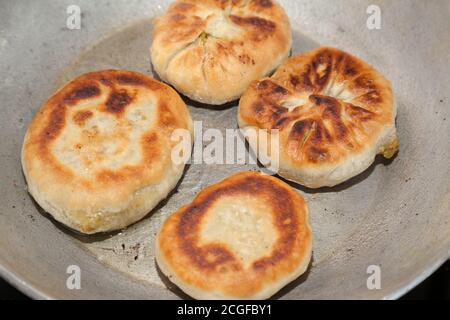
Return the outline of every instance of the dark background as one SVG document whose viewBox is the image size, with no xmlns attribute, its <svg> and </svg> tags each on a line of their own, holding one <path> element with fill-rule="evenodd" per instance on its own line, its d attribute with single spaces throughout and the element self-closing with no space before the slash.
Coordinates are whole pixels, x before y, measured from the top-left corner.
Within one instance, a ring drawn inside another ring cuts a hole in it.
<svg viewBox="0 0 450 320">
<path fill-rule="evenodd" d="M 444 265 L 431 276 L 421 284 L 401 299 L 409 300 L 414 299 L 441 299 L 450 300 L 450 261 L 447 261 Z M 22 300 L 29 299 L 3 280 L 0 278 L 0 300 Z"/>
</svg>

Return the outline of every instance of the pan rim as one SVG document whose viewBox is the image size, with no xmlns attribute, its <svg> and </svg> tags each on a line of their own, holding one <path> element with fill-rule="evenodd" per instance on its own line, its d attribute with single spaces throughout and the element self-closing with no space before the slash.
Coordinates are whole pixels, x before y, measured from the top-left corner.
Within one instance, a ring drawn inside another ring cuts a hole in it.
<svg viewBox="0 0 450 320">
<path fill-rule="evenodd" d="M 370 58 L 370 60 L 375 65 L 380 66 L 393 81 L 395 91 L 398 91 L 402 106 L 410 110 L 410 114 L 404 112 L 402 121 L 406 136 L 404 146 L 410 148 L 409 151 L 415 150 L 410 154 L 419 157 L 417 159 L 423 159 L 415 161 L 415 164 L 407 165 L 405 160 L 405 169 L 412 170 L 412 173 L 402 169 L 398 171 L 408 175 L 404 177 L 396 175 L 393 176 L 398 177 L 400 182 L 403 182 L 403 178 L 413 179 L 412 183 L 407 185 L 411 191 L 405 193 L 398 191 L 398 194 L 388 194 L 387 198 L 401 198 L 406 201 L 397 204 L 404 207 L 396 207 L 397 202 L 388 203 L 389 211 L 395 217 L 396 212 L 399 212 L 399 219 L 394 219 L 391 215 L 385 215 L 391 218 L 386 222 L 395 223 L 400 222 L 402 225 L 396 225 L 395 231 L 400 231 L 395 234 L 391 228 L 386 228 L 386 234 L 375 226 L 368 228 L 370 236 L 376 236 L 375 240 L 381 240 L 385 234 L 388 235 L 387 241 L 372 242 L 364 242 L 370 250 L 373 247 L 375 255 L 370 256 L 376 258 L 373 262 L 377 265 L 390 265 L 389 271 L 388 268 L 383 275 L 386 280 L 389 273 L 389 281 L 383 283 L 382 290 L 368 291 L 365 286 L 366 270 L 357 270 L 361 272 L 349 279 L 357 279 L 357 283 L 350 282 L 351 287 L 359 286 L 360 291 L 357 290 L 347 293 L 351 299 L 385 299 L 385 300 L 399 299 L 422 282 L 446 261 L 450 261 L 450 231 L 446 225 L 443 225 L 450 218 L 450 209 L 447 204 L 450 195 L 450 179 L 443 177 L 442 173 L 448 172 L 448 168 L 445 168 L 445 159 L 449 159 L 448 153 L 450 150 L 446 145 L 436 154 L 441 157 L 440 162 L 444 164 L 442 167 L 440 164 L 440 178 L 437 171 L 431 165 L 437 159 L 435 155 L 430 163 L 426 160 L 428 155 L 420 152 L 420 157 L 416 148 L 415 135 L 410 133 L 415 132 L 419 134 L 423 134 L 423 129 L 432 131 L 434 134 L 443 135 L 439 128 L 446 128 L 449 123 L 440 122 L 445 115 L 448 118 L 445 108 L 449 103 L 442 104 L 449 101 L 447 96 L 444 95 L 442 90 L 439 90 L 443 96 L 436 96 L 436 100 L 428 100 L 432 106 L 433 112 L 427 113 L 425 119 L 439 122 L 429 122 L 415 119 L 417 113 L 413 110 L 421 106 L 416 101 L 405 97 L 413 91 L 412 89 L 420 89 L 414 85 L 416 81 L 407 81 L 415 78 L 416 71 L 422 71 L 421 76 L 428 76 L 424 66 L 410 71 L 407 68 L 413 63 L 416 65 L 416 60 L 414 58 L 420 57 L 430 50 L 441 52 L 441 49 L 450 48 L 444 44 L 433 41 L 443 35 L 439 31 L 438 22 L 446 22 L 440 21 L 439 17 L 434 18 L 436 13 L 441 14 L 442 8 L 433 8 L 431 6 L 422 7 L 421 5 L 417 7 L 428 10 L 421 10 L 422 14 L 416 14 L 421 12 L 413 10 L 404 12 L 404 18 L 436 19 L 436 28 L 427 28 L 429 31 L 435 31 L 435 35 L 423 42 L 429 44 L 426 50 L 417 50 L 417 55 L 413 58 L 402 58 L 402 66 L 406 67 L 401 74 L 393 70 L 390 71 L 389 66 L 391 66 L 390 57 L 395 47 L 386 47 L 386 52 L 379 57 L 368 49 L 374 44 L 374 41 L 384 41 L 378 44 L 388 44 L 395 41 L 398 48 L 408 49 L 411 42 L 408 40 L 410 34 L 414 36 L 413 39 L 418 36 L 426 36 L 427 32 L 422 32 L 421 25 L 417 24 L 417 28 L 413 28 L 413 32 L 403 35 L 401 40 L 397 36 L 377 36 L 376 31 L 370 31 L 371 36 L 373 34 L 373 39 L 359 39 L 359 32 L 350 28 L 353 27 L 355 21 L 342 24 L 341 22 L 347 19 L 341 20 L 342 17 L 336 12 L 336 20 L 329 23 L 322 23 L 319 31 L 313 20 L 321 17 L 320 12 L 310 17 L 309 13 L 305 17 L 309 19 L 308 23 L 299 23 L 292 28 L 315 43 L 333 45 L 341 47 L 343 43 L 352 44 L 348 47 L 356 50 L 348 50 L 359 54 L 362 57 Z M 46 278 L 46 273 L 51 272 L 54 266 L 65 267 L 66 265 L 61 263 L 61 260 L 67 261 L 65 255 L 61 255 L 62 259 L 59 261 L 53 258 L 59 258 L 45 250 L 54 238 L 61 239 L 60 235 L 48 234 L 48 238 L 43 238 L 42 246 L 39 246 L 40 253 L 45 253 L 48 261 L 34 262 L 35 254 L 29 255 L 29 251 L 34 249 L 32 232 L 30 237 L 26 232 L 30 227 L 33 231 L 43 232 L 34 226 L 41 227 L 41 220 L 37 224 L 31 224 L 32 219 L 30 218 L 29 221 L 25 215 L 22 216 L 25 228 L 23 229 L 20 226 L 22 220 L 16 220 L 15 215 L 20 212 L 19 207 L 15 211 L 8 206 L 19 204 L 14 201 L 22 201 L 20 198 L 23 192 L 21 183 L 16 183 L 16 181 L 10 181 L 10 178 L 18 178 L 17 181 L 22 181 L 22 171 L 18 170 L 19 176 L 12 172 L 19 162 L 11 163 L 10 160 L 15 158 L 11 157 L 5 151 L 1 159 L 5 159 L 5 168 L 11 168 L 11 172 L 8 171 L 4 186 L 5 187 L 4 198 L 3 198 L 4 212 L 0 214 L 0 217 L 6 217 L 4 225 L 6 231 L 3 239 L 6 246 L 0 250 L 0 277 L 33 299 L 105 299 L 95 286 L 87 288 L 89 290 L 79 292 L 66 290 L 61 280 L 64 281 L 64 274 L 59 274 L 61 278 L 56 277 L 55 279 Z M 53 51 L 53 44 L 47 42 L 44 47 L 41 41 L 29 41 L 35 37 L 32 33 L 27 32 L 23 39 L 29 40 L 22 42 L 28 45 L 24 47 L 19 41 L 11 41 L 3 48 L 2 41 L 0 41 L 0 54 L 7 53 L 5 56 L 15 63 L 17 61 L 8 56 L 11 48 L 22 51 L 23 56 L 18 52 L 13 54 L 22 60 L 27 58 L 27 65 L 42 71 L 41 67 L 47 67 L 53 75 L 57 74 L 59 78 L 62 69 L 64 72 L 65 68 L 71 66 L 79 56 L 90 50 L 90 46 L 95 46 L 106 38 L 108 38 L 118 30 L 106 28 L 109 25 L 100 19 L 92 19 L 97 22 L 92 21 L 92 28 L 97 32 L 102 24 L 105 26 L 99 38 L 96 33 L 89 33 L 94 36 L 91 39 L 88 37 L 82 39 L 87 39 L 88 41 L 80 41 L 79 44 L 74 44 L 78 55 L 74 60 L 73 55 L 67 54 L 69 64 L 63 63 L 61 70 L 57 70 L 45 65 L 49 62 L 48 58 L 41 58 L 39 50 L 49 56 L 60 56 Z M 11 88 L 5 85 L 6 99 L 14 104 L 28 105 L 29 102 L 27 99 L 21 100 L 15 97 L 33 90 L 29 90 L 27 80 L 34 79 L 34 76 L 28 76 L 29 68 L 20 69 L 24 76 L 17 73 L 4 81 L 5 84 L 11 84 Z M 108 271 L 108 274 L 120 275 L 123 282 L 119 284 L 127 286 L 133 284 L 132 289 L 135 285 L 143 282 L 115 268 L 112 263 L 111 267 L 104 267 L 103 263 L 89 260 L 92 270 L 100 268 L 97 272 Z M 169 292 L 164 286 L 159 285 L 154 288 L 150 282 L 149 285 L 144 285 L 138 291 L 128 291 L 128 295 L 124 295 L 125 298 L 136 297 L 137 294 L 144 298 L 160 299 L 159 292 L 164 292 L 164 296 L 170 299 Z M 120 29 L 129 27 L 129 24 L 139 23 L 141 19 L 147 20 L 147 13 L 156 14 L 152 5 L 148 12 L 146 10 L 139 10 L 140 15 L 133 11 L 120 13 L 121 20 L 116 20 L 116 23 L 122 23 Z M 7 120 L 7 128 L 19 131 L 19 139 L 23 139 L 24 119 L 27 120 L 30 116 L 27 110 L 18 109 L 17 113 L 11 112 L 13 117 Z M 347 257 L 352 258 L 356 264 L 355 266 L 364 266 L 368 260 L 365 255 L 359 255 L 359 250 L 339 251 L 343 255 L 336 256 L 344 262 Z M 322 295 L 322 292 L 314 291 L 310 292 L 320 300 L 324 295 L 332 299 L 344 298 L 345 291 L 340 292 L 333 290 Z M 310 287 L 307 282 L 301 285 L 289 297 L 295 298 L 303 295 L 304 298 L 311 294 L 303 289 Z M 71 247 L 61 248 L 63 251 L 59 253 L 72 252 L 79 255 L 77 243 L 73 243 L 73 239 L 62 238 Z M 43 29 L 41 32 L 55 32 L 54 35 L 59 35 L 55 38 L 55 43 L 59 43 L 61 39 L 66 39 L 64 35 L 69 35 L 69 32 L 61 33 L 59 29 Z M 402 233 L 403 229 L 408 229 L 410 221 L 413 225 L 416 220 L 413 214 L 416 213 L 418 223 L 412 230 L 424 232 L 422 241 L 420 235 L 409 233 L 407 230 Z M 420 198 L 431 202 L 428 207 L 428 202 L 413 209 L 412 206 L 419 203 L 414 199 L 415 193 L 421 193 L 425 195 Z M 18 146 L 8 141 L 14 141 L 13 139 L 7 139 L 8 142 L 2 144 L 2 150 L 16 150 Z M 326 268 L 326 272 L 331 270 L 330 275 L 319 271 L 317 278 L 321 278 L 322 275 L 334 277 L 339 270 Z M 64 13 L 64 5 L 51 5 L 48 12 L 55 10 L 55 12 Z M 432 184 L 440 183 L 439 192 L 429 197 L 425 194 L 432 191 Z M 395 28 L 410 25 L 401 19 L 396 19 L 392 25 Z M 388 12 L 387 8 L 398 9 L 405 4 L 397 3 L 394 5 L 386 4 L 386 11 L 383 6 L 383 13 Z M 330 36 L 340 35 L 340 32 L 346 32 L 346 36 L 342 38 L 347 41 L 330 39 Z M 6 23 L 8 19 L 3 19 L 4 24 L 0 23 L 1 26 L 5 25 L 6 31 L 17 29 L 12 27 L 16 25 Z M 387 261 L 392 253 L 402 254 L 395 260 L 395 264 Z M 21 91 L 12 87 L 17 79 L 22 80 Z M 440 80 L 439 88 L 450 80 L 445 77 L 435 77 Z M 440 145 L 440 139 L 435 136 L 428 145 Z M 13 13 L 20 10 L 15 9 L 17 2 L 4 11 Z M 407 245 L 401 242 L 413 240 L 412 243 L 422 243 L 418 248 L 409 244 Z M 35 99 L 45 98 L 41 93 L 33 92 L 31 95 Z M 442 70 L 437 63 L 432 63 L 427 68 Z M 385 205 L 375 207 L 368 212 L 378 213 L 378 209 L 384 209 Z M 121 293 L 117 289 L 107 293 L 107 295 L 114 296 Z M 23 49 L 33 48 L 37 54 L 32 55 Z M 15 239 L 15 234 L 25 230 L 22 238 Z M 110 14 L 121 12 L 119 8 L 112 7 Z M 378 195 L 385 197 L 385 190 L 377 189 Z M 425 85 L 422 91 L 429 94 L 437 92 L 433 90 L 429 92 Z M 436 151 L 435 147 L 424 148 L 425 151 Z M 429 191 L 423 192 L 424 185 L 428 184 Z M 39 268 L 31 268 L 33 266 L 31 263 L 39 263 Z M 405 245 L 408 249 L 403 257 L 403 246 Z M 294 16 L 297 16 L 296 8 L 291 10 Z M 434 233 L 433 229 L 436 227 L 442 232 Z M 52 225 L 46 221 L 47 229 L 52 228 Z M 304 9 L 309 9 L 309 7 L 299 7 L 298 9 L 303 9 L 303 12 L 306 12 Z M 336 286 L 327 286 L 324 288 L 329 290 Z M 104 284 L 109 284 L 108 278 L 105 278 Z M 416 176 L 412 176 L 421 170 L 424 171 Z M 353 242 L 344 242 L 352 246 L 353 249 Z M 399 57 L 392 56 L 392 62 Z M 438 98 L 444 98 L 439 105 Z M 400 238 L 401 241 L 396 242 L 397 245 L 393 242 Z M 387 259 L 385 263 L 383 259 L 379 260 L 378 257 Z M 0 40 L 3 40 L 3 34 L 0 34 Z M 0 81 L 0 93 L 3 82 Z M 428 139 L 428 136 L 423 135 L 423 139 Z M 425 174 L 433 173 L 428 178 Z M 369 185 L 367 190 L 374 190 Z M 28 204 L 24 203 L 26 209 L 28 210 Z M 88 14 L 87 19 L 94 17 Z M 282 1 L 290 4 L 290 0 Z M 311 9 L 315 9 L 315 5 L 311 5 Z M 346 204 L 343 202 L 343 208 L 346 208 Z M 358 279 L 363 276 L 363 282 Z M 22 209 L 22 213 L 29 213 Z M 411 249 L 416 251 L 412 255 Z M 86 4 L 86 9 L 89 10 L 89 6 Z M 389 186 L 386 191 L 392 190 Z M 405 185 L 401 184 L 399 190 Z M 419 185 L 416 187 L 411 187 L 411 185 Z M 341 30 L 336 29 L 339 27 L 343 27 Z M 28 29 L 28 25 L 22 25 Z M 364 50 L 361 44 L 365 44 Z M 10 115 L 10 111 L 4 114 Z M 335 215 L 330 221 L 334 221 Z M 362 240 L 366 240 L 362 234 Z M 394 273 L 395 269 L 401 269 Z M 418 96 L 412 95 L 414 99 Z M 175 294 L 170 295 L 177 298 Z M 282 299 L 289 298 L 281 296 Z M 35 22 L 33 19 L 26 19 Z M 14 121 L 21 121 L 19 124 Z M 425 170 L 422 167 L 429 167 Z M 350 199 L 357 199 L 351 196 Z M 37 76 L 36 79 L 42 80 Z M 421 2 L 415 2 L 416 5 Z M 435 83 L 430 83 L 432 85 L 436 85 Z M 420 177 L 420 180 L 414 177 Z M 406 218 L 399 221 L 400 218 Z M 411 211 L 410 215 L 406 214 Z M 380 3 L 384 5 L 384 1 Z M 133 20 L 132 23 L 127 22 Z M 415 160 L 412 158 L 407 160 Z M 331 14 L 331 11 L 326 14 Z M 321 4 L 322 2 L 315 2 Z"/>
<path fill-rule="evenodd" d="M 438 253 L 436 259 L 418 275 L 409 276 L 410 281 L 405 281 L 392 292 L 379 299 L 381 300 L 397 300 L 413 289 L 425 280 L 444 264 L 448 260 L 450 260 L 450 247 Z M 65 299 L 56 297 L 40 288 L 36 285 L 31 284 L 30 280 L 20 276 L 9 268 L 6 267 L 2 260 L 0 263 L 0 276 L 7 282 L 21 292 L 32 299 L 39 300 L 52 300 Z"/>
</svg>

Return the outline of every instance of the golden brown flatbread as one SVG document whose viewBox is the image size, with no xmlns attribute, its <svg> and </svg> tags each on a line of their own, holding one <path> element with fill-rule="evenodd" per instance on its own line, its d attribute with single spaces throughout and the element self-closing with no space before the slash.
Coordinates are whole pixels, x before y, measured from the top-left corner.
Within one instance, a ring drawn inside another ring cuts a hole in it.
<svg viewBox="0 0 450 320">
<path fill-rule="evenodd" d="M 288 55 L 292 44 L 290 24 L 284 11 L 274 0 L 176 0 L 164 15 L 156 19 L 153 34 L 153 40 L 151 48 L 151 57 L 154 68 L 160 77 L 188 97 L 204 103 L 219 105 L 239 98 L 252 81 L 260 78 L 275 70 Z"/>
<path fill-rule="evenodd" d="M 244 129 L 251 128 L 258 130 L 279 130 L 280 145 L 279 152 L 279 174 L 288 179 L 313 188 L 336 185 L 366 170 L 373 162 L 378 153 L 390 159 L 397 151 L 399 145 L 396 133 L 395 121 L 397 109 L 390 83 L 376 70 L 356 57 L 335 48 L 319 48 L 301 55 L 289 58 L 276 72 L 273 76 L 253 82 L 240 101 L 238 116 L 239 126 Z M 265 148 L 254 144 L 253 149 Z"/>
<path fill-rule="evenodd" d="M 157 262 L 163 273 L 186 293 L 197 299 L 264 299 L 270 297 L 287 284 L 305 272 L 310 261 L 312 249 L 312 235 L 308 219 L 308 207 L 302 196 L 285 183 L 276 178 L 256 173 L 245 172 L 236 174 L 200 192 L 193 202 L 179 209 L 164 222 L 157 237 L 156 250 Z"/>
<path fill-rule="evenodd" d="M 47 101 L 37 113 L 29 128 L 24 141 L 22 155 L 23 170 L 28 184 L 28 190 L 41 207 L 59 221 L 74 229 L 84 233 L 104 232 L 123 228 L 143 217 L 175 187 L 183 172 L 184 164 L 174 164 L 171 159 L 171 151 L 176 141 L 171 141 L 171 134 L 176 129 L 192 130 L 192 123 L 187 107 L 177 93 L 166 85 L 135 72 L 107 70 L 85 74 L 68 83 Z"/>
</svg>

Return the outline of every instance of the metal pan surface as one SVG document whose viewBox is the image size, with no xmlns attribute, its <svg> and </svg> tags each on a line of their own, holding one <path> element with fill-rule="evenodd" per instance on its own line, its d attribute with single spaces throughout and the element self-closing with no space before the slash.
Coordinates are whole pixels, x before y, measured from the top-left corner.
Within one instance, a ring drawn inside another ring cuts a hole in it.
<svg viewBox="0 0 450 320">
<path fill-rule="evenodd" d="M 379 160 L 366 172 L 338 187 L 312 190 L 293 184 L 309 201 L 312 225 L 315 237 L 313 261 L 308 272 L 274 297 L 285 299 L 391 299 L 398 298 L 420 282 L 450 257 L 450 102 L 450 2 L 413 0 L 377 1 L 381 14 L 381 29 L 368 28 L 367 21 L 371 13 L 371 1 L 359 0 L 325 1 L 285 1 L 280 1 L 288 13 L 294 33 L 293 55 L 321 45 L 338 47 L 357 55 L 375 66 L 392 81 L 399 108 L 397 122 L 402 149 L 393 161 L 386 163 Z M 71 0 L 13 1 L 1 0 L 0 5 L 0 204 L 0 275 L 33 298 L 83 299 L 174 299 L 186 297 L 163 277 L 156 267 L 153 250 L 155 234 L 164 218 L 181 205 L 190 202 L 199 190 L 235 172 L 258 169 L 257 165 L 190 165 L 176 191 L 144 220 L 118 233 L 90 237 L 77 235 L 53 221 L 28 195 L 20 163 L 20 151 L 26 128 L 42 103 L 64 82 L 87 71 L 111 68 L 136 70 L 151 75 L 152 71 L 148 50 L 150 46 L 152 19 L 163 12 L 170 1 L 135 0 L 119 1 L 75 1 L 81 10 L 81 30 L 69 30 L 66 24 Z M 217 110 L 189 102 L 193 120 L 202 121 L 204 128 L 236 129 L 236 102 Z M 81 273 L 81 290 L 69 290 L 66 285 L 68 266 L 79 266 Z M 381 273 L 381 289 L 369 290 L 367 283 L 371 266 L 378 266 Z"/>
</svg>

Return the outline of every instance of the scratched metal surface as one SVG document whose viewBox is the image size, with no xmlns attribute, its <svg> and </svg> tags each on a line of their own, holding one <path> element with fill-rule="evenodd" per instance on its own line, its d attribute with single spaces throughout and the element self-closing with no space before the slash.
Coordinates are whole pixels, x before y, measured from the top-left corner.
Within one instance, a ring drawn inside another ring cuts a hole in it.
<svg viewBox="0 0 450 320">
<path fill-rule="evenodd" d="M 450 249 L 450 40 L 448 34 L 450 27 L 450 3 L 446 1 L 378 1 L 382 11 L 382 29 L 370 31 L 366 26 L 366 10 L 372 1 L 349 0 L 337 1 L 316 0 L 312 1 L 280 1 L 289 14 L 294 32 L 294 54 L 321 45 L 337 46 L 351 52 L 372 63 L 392 81 L 399 105 L 398 127 L 402 146 L 399 154 L 390 164 L 379 161 L 364 173 L 339 187 L 313 191 L 294 185 L 309 201 L 313 231 L 315 236 L 313 260 L 308 273 L 281 291 L 275 298 L 301 299 L 350 298 L 372 299 L 397 298 L 424 279 L 449 257 Z M 27 1 L 0 1 L 0 132 L 0 176 L 0 274 L 33 298 L 134 298 L 153 299 L 186 297 L 158 273 L 153 256 L 154 236 L 162 220 L 182 204 L 189 203 L 200 189 L 238 171 L 259 169 L 254 165 L 191 165 L 174 193 L 144 220 L 119 233 L 92 237 L 80 236 L 66 230 L 40 210 L 27 193 L 20 165 L 20 149 L 26 128 L 36 111 L 55 89 L 69 79 L 86 71 L 108 68 L 129 69 L 152 74 L 148 51 L 151 38 L 151 19 L 167 8 L 167 1 L 134 0 L 116 1 L 97 0 Z M 216 111 L 190 102 L 190 110 L 194 119 L 203 121 L 204 128 L 217 128 L 221 130 L 236 128 L 236 103 Z M 71 31 L 66 28 L 66 7 L 72 4 L 79 4 L 83 13 L 81 30 Z M 77 264 L 82 270 L 81 290 L 66 290 L 66 267 Z M 380 265 L 382 272 L 382 290 L 368 290 L 366 269 L 370 265 Z"/>
</svg>

